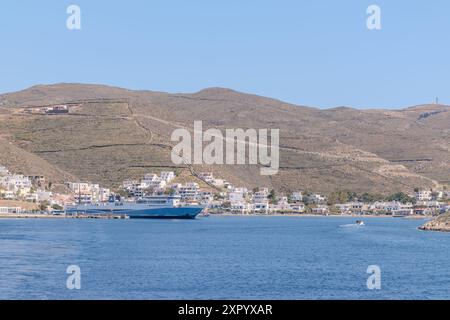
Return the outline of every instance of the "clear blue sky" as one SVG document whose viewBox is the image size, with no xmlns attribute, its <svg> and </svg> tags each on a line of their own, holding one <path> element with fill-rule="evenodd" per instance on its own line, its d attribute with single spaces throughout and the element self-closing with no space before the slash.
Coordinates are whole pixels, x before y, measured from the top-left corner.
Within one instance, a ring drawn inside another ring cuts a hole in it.
<svg viewBox="0 0 450 320">
<path fill-rule="evenodd" d="M 450 2 L 446 0 L 421 1 L 407 0 L 384 1 L 378 0 L 300 0 L 290 1 L 238 0 L 146 1 L 54 0 L 5 0 L 0 3 L 0 92 L 16 91 L 36 84 L 66 82 L 101 83 L 135 89 L 144 89 L 173 92 L 194 92 L 206 87 L 218 86 L 272 97 L 299 104 L 323 107 L 342 106 L 395 108 L 430 102 L 438 95 L 442 103 L 450 103 Z M 82 12 L 82 30 L 70 32 L 66 27 L 66 7 L 71 4 L 79 5 Z M 381 6 L 382 30 L 370 32 L 366 27 L 366 9 L 371 3 Z"/>
</svg>

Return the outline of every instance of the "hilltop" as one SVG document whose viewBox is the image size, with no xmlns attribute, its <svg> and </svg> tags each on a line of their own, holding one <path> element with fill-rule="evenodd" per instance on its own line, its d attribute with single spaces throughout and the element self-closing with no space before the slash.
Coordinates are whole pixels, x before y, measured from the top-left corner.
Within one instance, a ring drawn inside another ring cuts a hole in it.
<svg viewBox="0 0 450 320">
<path fill-rule="evenodd" d="M 443 105 L 421 105 L 399 110 L 372 109 L 364 110 L 342 107 L 325 110 L 291 104 L 273 99 L 222 88 L 210 88 L 194 93 L 170 93 L 147 91 L 136 91 L 109 86 L 78 84 L 37 85 L 22 91 L 0 95 L 0 164 L 7 165 L 13 171 L 33 174 L 40 172 L 54 182 L 62 182 L 72 179 L 90 180 L 112 187 L 118 186 L 123 179 L 139 177 L 146 173 L 168 169 L 186 173 L 188 168 L 173 165 L 170 159 L 170 135 L 175 128 L 192 128 L 194 120 L 203 120 L 203 128 L 280 128 L 280 172 L 274 176 L 260 176 L 258 165 L 195 166 L 196 171 L 211 171 L 235 184 L 248 187 L 265 186 L 281 191 L 301 189 L 327 193 L 339 189 L 386 194 L 398 191 L 410 191 L 415 187 L 431 187 L 437 184 L 450 182 L 450 107 Z M 48 115 L 31 112 L 40 106 L 71 103 L 70 113 L 63 115 Z"/>
</svg>

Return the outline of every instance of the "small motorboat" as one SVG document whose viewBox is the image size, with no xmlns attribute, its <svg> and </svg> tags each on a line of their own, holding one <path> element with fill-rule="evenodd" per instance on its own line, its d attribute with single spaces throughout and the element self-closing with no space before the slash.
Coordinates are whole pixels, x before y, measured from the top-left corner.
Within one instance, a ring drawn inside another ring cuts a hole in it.
<svg viewBox="0 0 450 320">
<path fill-rule="evenodd" d="M 356 225 L 360 226 L 364 226 L 366 224 L 361 220 L 357 220 L 356 223 Z"/>
</svg>

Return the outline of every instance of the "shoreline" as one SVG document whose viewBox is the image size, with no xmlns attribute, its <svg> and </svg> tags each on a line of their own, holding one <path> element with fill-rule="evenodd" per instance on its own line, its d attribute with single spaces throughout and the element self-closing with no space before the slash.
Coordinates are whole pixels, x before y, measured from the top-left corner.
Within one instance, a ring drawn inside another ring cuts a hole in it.
<svg viewBox="0 0 450 320">
<path fill-rule="evenodd" d="M 427 222 L 423 225 L 418 228 L 419 230 L 424 231 L 445 232 L 450 232 L 450 222 L 449 215 L 445 216 L 441 216 Z"/>
<path fill-rule="evenodd" d="M 375 215 L 364 214 L 362 215 L 355 214 L 333 215 L 297 214 L 299 213 L 287 214 L 248 214 L 218 213 L 210 213 L 209 217 L 268 217 L 266 218 L 275 217 L 288 217 L 321 218 L 365 218 L 396 218 L 409 219 L 426 220 L 433 219 L 433 216 L 429 216 L 417 215 L 397 217 L 390 215 L 383 214 Z M 119 219 L 119 217 L 111 216 L 106 216 L 102 217 L 98 216 L 73 216 L 59 215 L 41 214 L 37 213 L 35 214 L 29 213 L 31 214 L 0 214 L 0 220 L 3 219 L 95 219 L 101 220 L 108 219 Z M 207 218 L 208 216 L 200 216 L 197 218 Z"/>
<path fill-rule="evenodd" d="M 210 213 L 210 216 L 214 216 L 233 217 L 233 216 L 240 217 L 304 217 L 308 217 L 339 218 L 393 218 L 397 219 L 401 218 L 406 219 L 415 219 L 419 220 L 424 219 L 424 220 L 434 218 L 430 215 L 419 215 L 403 216 L 399 217 L 385 214 L 381 214 L 375 215 L 365 214 L 361 215 L 355 214 L 333 215 L 334 214 L 326 215 L 304 214 L 293 213 L 293 214 L 250 214 L 244 214 L 222 213 Z"/>
<path fill-rule="evenodd" d="M 30 214 L 0 214 L 0 220 L 7 219 L 72 219 L 76 220 L 80 219 L 101 220 L 110 220 L 125 219 L 129 219 L 125 216 L 119 215 L 107 215 L 103 216 L 97 215 L 96 216 L 92 215 L 80 215 L 76 216 L 68 215 L 55 215 L 38 213 L 34 214 Z"/>
<path fill-rule="evenodd" d="M 67 218 L 64 216 L 50 215 L 42 214 L 0 214 L 0 219 L 56 219 Z"/>
</svg>

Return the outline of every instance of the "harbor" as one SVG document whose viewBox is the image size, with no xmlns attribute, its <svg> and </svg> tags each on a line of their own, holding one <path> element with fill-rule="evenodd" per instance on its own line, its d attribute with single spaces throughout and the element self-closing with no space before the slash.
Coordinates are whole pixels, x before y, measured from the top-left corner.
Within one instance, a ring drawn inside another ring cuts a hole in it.
<svg viewBox="0 0 450 320">
<path fill-rule="evenodd" d="M 101 214 L 103 215 L 95 214 L 85 214 L 81 213 L 69 214 L 49 214 L 44 212 L 42 213 L 6 213 L 0 214 L 0 219 L 129 219 L 129 216 L 122 214 Z"/>
</svg>

